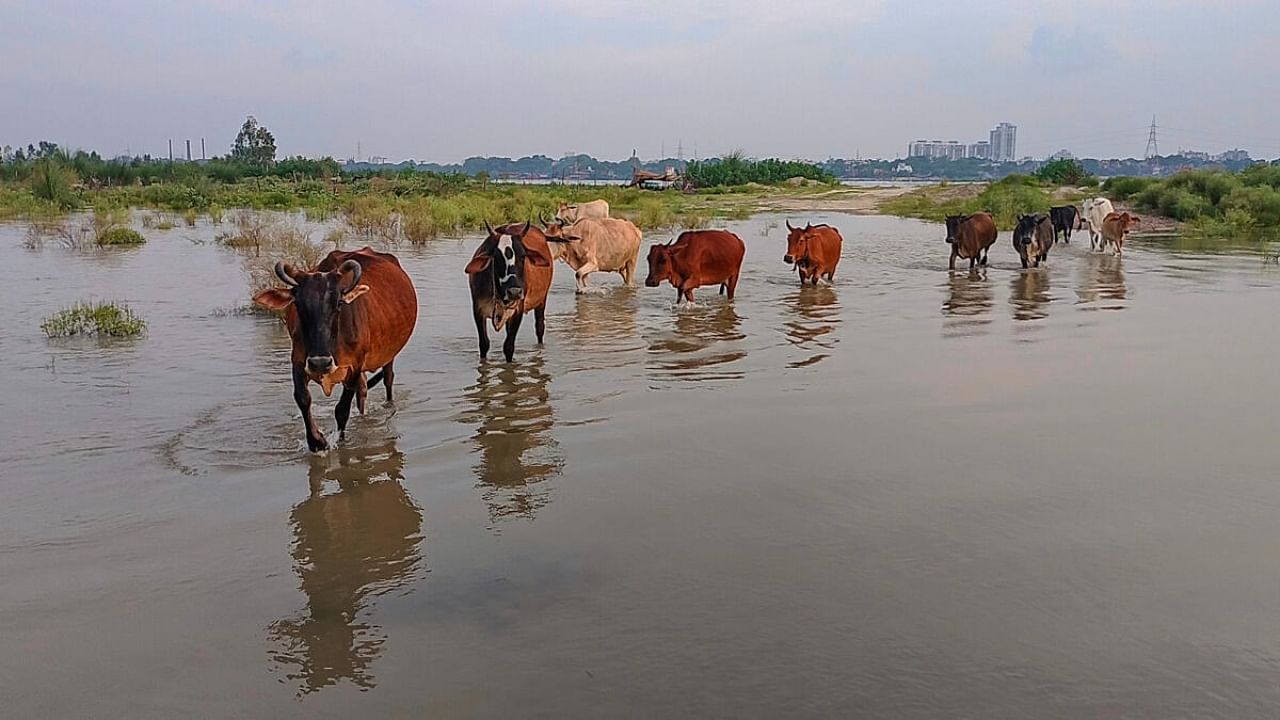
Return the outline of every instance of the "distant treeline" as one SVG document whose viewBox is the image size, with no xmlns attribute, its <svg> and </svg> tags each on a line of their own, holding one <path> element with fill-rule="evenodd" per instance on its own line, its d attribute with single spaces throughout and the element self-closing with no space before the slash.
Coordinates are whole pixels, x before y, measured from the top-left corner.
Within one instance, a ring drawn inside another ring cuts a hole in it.
<svg viewBox="0 0 1280 720">
<path fill-rule="evenodd" d="M 1012 174 L 1034 174 L 1049 161 L 1032 160 L 996 163 L 986 160 L 971 158 L 955 160 L 910 157 L 905 159 L 883 160 L 865 160 L 829 159 L 818 164 L 827 171 L 842 179 L 890 179 L 899 178 L 953 180 L 997 180 Z M 1213 161 L 1197 156 L 1170 155 L 1145 160 L 1133 159 L 1100 159 L 1086 158 L 1078 160 L 1086 174 L 1107 177 L 1132 176 L 1162 176 L 1186 170 L 1209 169 L 1239 171 L 1259 162 L 1247 158 Z"/>
<path fill-rule="evenodd" d="M 504 157 L 471 157 L 460 163 L 445 164 L 408 161 L 388 163 L 349 162 L 343 166 L 345 171 L 358 173 L 414 170 L 442 174 L 462 174 L 472 176 L 486 176 L 491 179 L 526 178 L 570 180 L 581 178 L 626 181 L 631 179 L 633 167 L 662 174 L 668 166 L 682 173 L 686 164 L 683 160 L 672 158 L 645 162 L 634 158 L 622 161 L 601 160 L 585 154 L 575 154 L 556 159 L 543 155 L 527 156 L 515 159 Z"/>
<path fill-rule="evenodd" d="M 737 186 L 752 183 L 767 185 L 777 185 L 796 178 L 828 183 L 837 182 L 836 176 L 819 165 L 813 163 L 773 159 L 751 160 L 738 153 L 732 153 L 722 158 L 689 162 L 686 171 L 686 177 L 694 186 L 699 188 Z"/>
</svg>

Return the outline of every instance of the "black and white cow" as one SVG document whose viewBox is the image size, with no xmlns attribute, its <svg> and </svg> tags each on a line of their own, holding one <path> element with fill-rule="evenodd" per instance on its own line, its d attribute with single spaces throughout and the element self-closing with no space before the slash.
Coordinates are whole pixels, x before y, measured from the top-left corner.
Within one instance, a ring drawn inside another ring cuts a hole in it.
<svg viewBox="0 0 1280 720">
<path fill-rule="evenodd" d="M 481 359 L 486 358 L 490 345 L 485 322 L 490 320 L 495 331 L 508 329 L 502 350 L 509 363 L 513 358 L 515 340 L 524 314 L 531 311 L 535 312 L 537 339 L 542 342 L 545 326 L 544 314 L 547 295 L 552 280 L 551 254 L 545 237 L 539 229 L 527 223 L 506 225 L 493 230 L 486 224 L 487 236 L 464 269 L 468 275 Z"/>
</svg>

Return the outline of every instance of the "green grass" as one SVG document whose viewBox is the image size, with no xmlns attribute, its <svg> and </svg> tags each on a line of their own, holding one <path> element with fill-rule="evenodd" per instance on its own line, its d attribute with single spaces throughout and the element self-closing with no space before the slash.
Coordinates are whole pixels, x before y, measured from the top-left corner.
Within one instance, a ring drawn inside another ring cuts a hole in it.
<svg viewBox="0 0 1280 720">
<path fill-rule="evenodd" d="M 97 240 L 98 244 L 104 246 L 127 245 L 134 245 L 146 243 L 145 237 L 137 231 L 127 227 L 117 226 L 108 229 L 97 235 Z"/>
<path fill-rule="evenodd" d="M 89 303 L 81 302 L 46 318 L 41 324 L 41 328 L 49 338 L 78 336 L 138 337 L 146 331 L 146 322 L 126 306 L 108 302 Z"/>
<path fill-rule="evenodd" d="M 1146 178 L 1113 178 L 1104 183 L 1103 190 L 1113 199 L 1130 201 L 1138 211 L 1158 214 L 1184 222 L 1183 235 L 1223 239 L 1239 238 L 1251 241 L 1263 241 L 1280 237 L 1280 166 L 1256 165 L 1237 173 L 1210 170 L 1183 172 L 1164 179 Z"/>
<path fill-rule="evenodd" d="M 1036 212 L 1047 212 L 1051 206 L 1062 204 L 1067 201 L 1054 199 L 1043 185 L 1028 176 L 1012 175 L 1002 180 L 990 184 L 975 195 L 966 194 L 961 188 L 945 184 L 927 187 L 886 201 L 880 208 L 888 214 L 942 222 L 946 216 L 970 214 L 981 211 L 990 213 L 1000 229 L 1010 231 L 1016 224 L 1018 215 Z"/>
</svg>

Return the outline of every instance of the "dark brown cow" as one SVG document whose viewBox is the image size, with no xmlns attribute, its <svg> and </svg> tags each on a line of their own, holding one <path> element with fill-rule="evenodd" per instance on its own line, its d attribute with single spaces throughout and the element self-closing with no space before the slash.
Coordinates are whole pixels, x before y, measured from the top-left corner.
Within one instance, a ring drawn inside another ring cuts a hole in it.
<svg viewBox="0 0 1280 720">
<path fill-rule="evenodd" d="M 786 224 L 788 230 L 787 251 L 783 258 L 786 263 L 795 263 L 802 285 L 808 280 L 816 287 L 820 276 L 825 275 L 828 283 L 833 282 L 834 272 L 840 259 L 843 240 L 838 230 L 826 224 L 813 225 L 808 224 L 803 228 L 793 228 L 788 220 Z"/>
<path fill-rule="evenodd" d="M 649 274 L 645 282 L 646 287 L 658 287 L 662 281 L 669 281 L 677 290 L 677 304 L 683 299 L 693 303 L 695 289 L 706 285 L 721 284 L 721 294 L 727 292 L 728 299 L 733 300 L 745 252 L 745 243 L 735 234 L 722 230 L 685 231 L 672 243 L 651 246 L 648 257 Z"/>
<path fill-rule="evenodd" d="M 309 447 L 313 452 L 328 448 L 327 440 L 311 418 L 309 382 L 317 382 L 328 397 L 337 383 L 344 387 L 335 412 L 340 437 L 344 434 L 353 397 L 360 412 L 364 414 L 367 389 L 383 381 L 388 402 L 393 401 L 394 359 L 407 342 L 416 324 L 417 296 L 412 283 L 395 256 L 366 247 L 355 251 L 333 251 L 311 271 L 300 271 L 281 261 L 275 267 L 276 274 L 289 289 L 267 289 L 255 295 L 254 302 L 266 308 L 285 311 L 285 322 L 292 340 L 291 360 L 295 400 L 302 413 Z M 366 381 L 365 372 L 379 371 Z"/>
<path fill-rule="evenodd" d="M 1020 257 L 1023 268 L 1027 268 L 1029 263 L 1037 268 L 1047 258 L 1049 251 L 1055 243 L 1056 237 L 1050 217 L 1045 214 L 1020 215 L 1013 233 L 1013 247 Z"/>
<path fill-rule="evenodd" d="M 1116 255 L 1121 255 L 1124 242 L 1129 234 L 1130 227 L 1139 224 L 1140 220 L 1138 216 L 1125 212 L 1111 212 L 1104 217 L 1101 228 L 1102 245 L 1100 249 L 1105 250 L 1108 243 L 1114 244 Z"/>
<path fill-rule="evenodd" d="M 514 223 L 494 229 L 487 227 L 488 235 L 464 270 L 468 274 L 481 360 L 486 359 L 490 344 L 485 322 L 490 320 L 495 331 L 507 330 L 503 350 L 506 362 L 512 362 L 516 339 L 524 314 L 534 311 L 537 342 L 542 343 L 545 330 L 545 305 L 553 274 L 551 254 L 545 235 L 530 223 Z"/>
<path fill-rule="evenodd" d="M 954 270 L 957 257 L 970 259 L 970 270 L 977 264 L 987 265 L 989 248 L 996 241 L 998 233 L 993 219 L 988 213 L 980 212 L 970 215 L 961 215 L 947 216 L 945 220 L 947 232 L 946 242 L 951 245 L 951 253 L 948 268 Z"/>
</svg>

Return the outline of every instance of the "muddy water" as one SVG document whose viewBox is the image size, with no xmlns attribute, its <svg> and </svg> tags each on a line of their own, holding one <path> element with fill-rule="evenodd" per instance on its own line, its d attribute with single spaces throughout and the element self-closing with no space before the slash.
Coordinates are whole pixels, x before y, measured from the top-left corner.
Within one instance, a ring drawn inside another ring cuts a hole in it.
<svg viewBox="0 0 1280 720">
<path fill-rule="evenodd" d="M 286 337 L 274 320 L 230 312 L 246 298 L 239 256 L 210 243 L 215 227 L 152 232 L 145 247 L 94 253 L 22 248 L 23 227 L 0 228 L 0 353 L 7 367 L 0 446 L 0 683 L 8 716 L 29 717 L 673 716 L 1094 717 L 1274 717 L 1280 704 L 1280 402 L 1276 360 L 1280 273 L 1249 254 L 1186 255 L 1138 241 L 1123 259 L 1087 253 L 1087 241 L 1055 249 L 1047 268 L 1023 273 L 1003 236 L 985 273 L 947 272 L 940 228 L 909 220 L 834 216 L 847 241 L 835 287 L 801 290 L 782 262 L 781 217 L 729 223 L 748 243 L 747 267 L 734 304 L 703 291 L 698 307 L 674 310 L 672 288 L 628 290 L 601 276 L 604 294 L 574 298 L 572 277 L 558 265 L 544 349 L 522 336 L 515 365 L 477 362 L 462 270 L 475 239 L 397 250 L 421 293 L 420 326 L 398 365 L 399 402 L 355 418 L 347 442 L 323 456 L 308 456 L 288 384 Z M 149 335 L 137 342 L 46 341 L 37 328 L 42 315 L 83 296 L 126 300 L 150 321 Z M 317 403 L 324 428 L 332 429 L 332 399 Z"/>
</svg>

